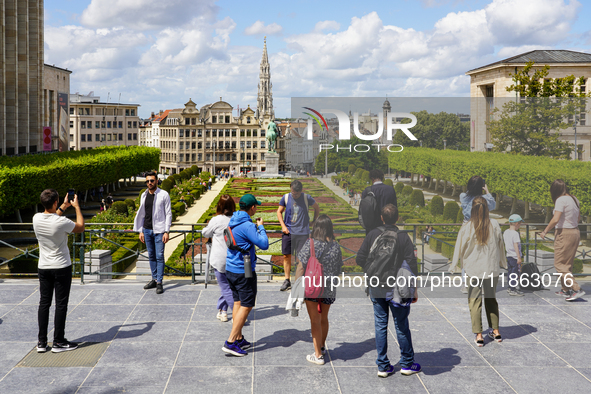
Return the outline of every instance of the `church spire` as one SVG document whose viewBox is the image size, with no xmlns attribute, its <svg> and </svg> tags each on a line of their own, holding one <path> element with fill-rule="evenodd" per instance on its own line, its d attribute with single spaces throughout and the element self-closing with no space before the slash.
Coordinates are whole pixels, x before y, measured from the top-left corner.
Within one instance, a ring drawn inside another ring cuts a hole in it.
<svg viewBox="0 0 591 394">
<path fill-rule="evenodd" d="M 272 93 L 272 88 L 271 77 L 266 44 L 266 35 L 264 41 L 264 45 L 262 58 L 260 66 L 259 82 L 258 86 L 257 105 L 257 117 L 261 117 L 268 114 L 273 120 L 274 116 Z"/>
</svg>

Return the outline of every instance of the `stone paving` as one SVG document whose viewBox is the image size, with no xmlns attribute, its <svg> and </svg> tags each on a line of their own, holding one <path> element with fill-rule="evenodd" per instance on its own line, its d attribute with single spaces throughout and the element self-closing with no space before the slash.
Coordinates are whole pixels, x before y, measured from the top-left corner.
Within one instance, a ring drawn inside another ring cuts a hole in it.
<svg viewBox="0 0 591 394">
<path fill-rule="evenodd" d="M 165 294 L 156 296 L 154 290 L 143 291 L 143 283 L 115 282 L 80 285 L 75 279 L 72 289 L 66 331 L 67 338 L 72 341 L 108 343 L 108 347 L 94 367 L 15 367 L 36 346 L 38 287 L 36 280 L 6 280 L 0 283 L 0 393 L 216 393 L 302 393 L 313 392 L 334 393 L 385 393 L 396 392 L 423 393 L 528 393 L 591 392 L 591 303 L 584 299 L 569 304 L 549 290 L 528 293 L 525 297 L 510 297 L 499 287 L 497 295 L 500 304 L 502 344 L 488 341 L 482 349 L 474 345 L 466 299 L 455 289 L 422 290 L 419 302 L 413 305 L 410 320 L 416 359 L 423 367 L 423 372 L 409 377 L 397 373 L 385 379 L 377 378 L 372 304 L 359 289 L 339 292 L 340 297 L 330 309 L 327 364 L 319 366 L 308 363 L 304 357 L 313 351 L 307 312 L 302 310 L 299 317 L 291 317 L 284 309 L 287 294 L 278 291 L 279 283 L 260 283 L 257 304 L 243 333 L 254 345 L 245 358 L 228 357 L 220 350 L 231 329 L 231 322 L 223 323 L 215 318 L 219 288 L 215 285 L 191 285 L 185 281 L 165 281 Z M 390 359 L 394 364 L 399 356 L 393 327 L 390 327 Z M 583 283 L 583 288 L 591 294 L 591 283 Z"/>
</svg>

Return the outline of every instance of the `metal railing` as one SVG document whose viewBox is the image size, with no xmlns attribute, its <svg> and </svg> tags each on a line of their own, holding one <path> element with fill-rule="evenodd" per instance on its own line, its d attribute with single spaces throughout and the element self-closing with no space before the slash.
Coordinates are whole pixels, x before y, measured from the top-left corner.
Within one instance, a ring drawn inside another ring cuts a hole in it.
<svg viewBox="0 0 591 394">
<path fill-rule="evenodd" d="M 83 284 L 86 276 L 104 275 L 115 276 L 150 276 L 150 272 L 116 272 L 112 270 L 113 266 L 129 260 L 131 264 L 141 256 L 147 260 L 148 256 L 145 245 L 140 243 L 138 238 L 136 244 L 131 247 L 125 245 L 130 239 L 110 239 L 109 234 L 125 235 L 138 233 L 123 227 L 133 227 L 131 223 L 88 223 L 87 227 L 101 227 L 99 228 L 87 228 L 83 233 L 70 235 L 73 275 L 79 275 Z M 206 259 L 205 244 L 202 233 L 205 223 L 186 224 L 174 223 L 170 232 L 170 240 L 182 237 L 182 251 L 179 257 L 184 261 L 184 269 L 167 265 L 168 271 L 165 275 L 191 277 L 192 283 L 197 283 L 197 277 L 204 277 L 206 284 L 209 280 L 211 272 L 204 272 L 203 263 Z M 0 223 L 0 247 L 8 247 L 18 252 L 18 254 L 0 262 L 0 267 L 17 262 L 22 258 L 38 259 L 38 249 L 31 223 Z M 456 243 L 449 238 L 456 238 L 461 224 L 443 223 L 413 223 L 409 224 L 400 224 L 401 231 L 408 233 L 412 240 L 416 251 L 421 247 L 419 269 L 419 274 L 427 274 L 424 268 L 426 240 L 425 235 L 434 240 L 453 248 Z M 523 224 L 525 232 L 525 241 L 522 245 L 525 256 L 524 261 L 531 261 L 530 256 L 533 252 L 533 261 L 537 261 L 538 250 L 545 248 L 545 244 L 553 241 L 538 239 L 539 228 L 545 228 L 546 224 L 542 223 Z M 97 240 L 113 246 L 114 250 L 125 250 L 127 256 L 96 269 L 92 265 L 92 251 L 97 249 Z M 340 239 L 347 235 L 365 234 L 365 230 L 357 224 L 349 224 L 333 223 L 336 233 Z M 258 257 L 257 263 L 271 265 L 271 274 L 283 275 L 283 267 L 265 259 Z M 583 249 L 577 252 L 575 258 L 587 262 L 591 262 L 591 250 Z M 358 251 L 342 245 L 342 249 L 346 254 L 343 263 L 356 257 Z M 37 276 L 36 271 L 25 273 L 0 273 L 0 275 L 27 276 Z M 444 227 L 442 231 L 426 234 L 427 226 Z M 277 238 L 270 237 L 270 246 L 281 241 L 281 237 Z M 25 229 L 19 230 L 7 230 L 3 228 L 16 226 Z M 281 230 L 267 230 L 267 234 L 280 234 Z M 174 229 L 181 226 L 190 227 L 190 229 Z M 277 226 L 279 223 L 266 223 L 270 226 Z M 195 269 L 195 264 L 200 264 L 198 273 Z M 199 262 L 195 262 L 195 255 L 199 255 Z M 581 231 L 582 238 L 589 232 Z M 6 238 L 8 234 L 18 237 Z M 502 224 L 502 228 L 508 227 L 508 224 Z M 581 224 L 580 226 L 591 226 L 591 224 Z M 587 274 L 575 274 L 575 276 L 584 276 Z M 449 266 L 449 262 L 439 268 Z M 350 272 L 352 276 L 360 272 Z M 191 256 L 187 256 L 189 251 L 192 251 Z M 200 249 L 195 254 L 195 248 Z"/>
</svg>

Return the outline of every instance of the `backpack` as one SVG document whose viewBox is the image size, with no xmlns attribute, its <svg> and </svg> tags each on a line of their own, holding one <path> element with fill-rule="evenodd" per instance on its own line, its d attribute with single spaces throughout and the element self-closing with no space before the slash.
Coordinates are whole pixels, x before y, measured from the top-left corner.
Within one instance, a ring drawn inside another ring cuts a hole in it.
<svg viewBox="0 0 591 394">
<path fill-rule="evenodd" d="M 527 278 L 527 280 L 519 281 L 520 287 L 523 282 L 528 285 L 524 287 L 521 287 L 521 289 L 532 290 L 532 291 L 539 290 L 543 290 L 544 288 L 541 282 L 542 277 L 536 264 L 534 263 L 526 263 L 522 265 L 521 272 L 521 277 Z M 538 283 L 538 286 L 535 286 L 534 283 Z"/>
<path fill-rule="evenodd" d="M 371 188 L 367 195 L 363 198 L 359 204 L 359 208 L 358 217 L 359 222 L 364 229 L 372 229 L 377 227 L 381 225 L 380 213 L 377 199 Z"/>
<path fill-rule="evenodd" d="M 375 288 L 382 288 L 384 291 L 387 290 L 387 280 L 389 276 L 394 276 L 398 271 L 398 237 L 397 230 L 388 230 L 383 226 L 378 227 L 382 232 L 375 240 L 372 245 L 367 259 L 368 265 L 365 270 L 368 277 L 370 277 L 370 284 L 372 277 L 376 277 L 380 280 Z"/>
<path fill-rule="evenodd" d="M 312 238 L 309 239 L 310 247 L 310 256 L 307 263 L 305 273 L 305 281 L 303 282 L 309 281 L 305 289 L 305 298 L 318 298 L 322 296 L 324 291 L 324 278 L 322 265 L 315 255 L 314 242 Z M 329 249 L 328 243 L 320 258 L 322 258 Z"/>
<path fill-rule="evenodd" d="M 396 275 L 396 281 L 391 291 L 386 294 L 386 300 L 392 305 L 396 307 L 409 307 L 416 295 L 416 277 L 405 259 Z"/>
<path fill-rule="evenodd" d="M 231 229 L 228 225 L 223 231 L 224 240 L 228 248 L 229 249 L 241 252 L 241 253 L 246 254 L 250 252 L 246 250 L 245 250 L 237 245 Z"/>
</svg>

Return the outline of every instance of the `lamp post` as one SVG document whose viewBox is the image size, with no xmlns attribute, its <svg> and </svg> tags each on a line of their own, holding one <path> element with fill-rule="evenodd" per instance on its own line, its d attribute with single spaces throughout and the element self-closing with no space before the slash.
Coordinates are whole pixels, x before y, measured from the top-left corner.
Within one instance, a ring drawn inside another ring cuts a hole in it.
<svg viewBox="0 0 591 394">
<path fill-rule="evenodd" d="M 422 147 L 422 140 L 419 140 L 420 147 Z"/>
<path fill-rule="evenodd" d="M 443 139 L 444 146 L 444 150 L 446 150 L 446 144 L 447 140 L 445 139 Z"/>
<path fill-rule="evenodd" d="M 577 136 L 577 129 L 576 127 L 578 122 L 579 116 L 577 115 L 575 115 L 575 120 L 573 128 L 574 128 L 574 136 L 575 154 L 575 161 L 578 160 L 578 155 Z"/>
<path fill-rule="evenodd" d="M 216 174 L 215 166 L 216 154 L 215 150 L 216 148 L 216 140 L 214 139 L 212 143 L 213 145 L 213 175 L 215 178 Z"/>
</svg>

